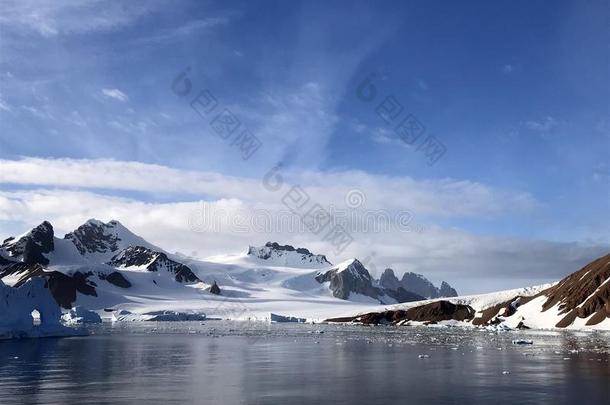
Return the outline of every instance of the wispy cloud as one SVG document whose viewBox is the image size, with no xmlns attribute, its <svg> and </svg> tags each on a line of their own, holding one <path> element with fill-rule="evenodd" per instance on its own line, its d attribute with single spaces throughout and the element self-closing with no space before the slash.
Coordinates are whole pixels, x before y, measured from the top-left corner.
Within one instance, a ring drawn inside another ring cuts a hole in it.
<svg viewBox="0 0 610 405">
<path fill-rule="evenodd" d="M 12 110 L 11 106 L 2 98 L 2 95 L 0 95 L 0 111 L 2 111 L 11 112 Z"/>
<path fill-rule="evenodd" d="M 101 0 L 82 1 L 60 0 L 3 0 L 2 5 L 2 12 L 0 16 L 0 24 L 5 29 L 27 32 L 34 32 L 45 37 L 52 37 L 60 35 L 114 30 L 126 26 L 142 16 L 162 5 L 161 1 L 137 2 L 116 2 Z"/>
<path fill-rule="evenodd" d="M 55 119 L 53 115 L 47 111 L 46 112 L 46 108 L 42 108 L 28 105 L 24 105 L 20 108 L 38 118 L 43 119 L 49 119 L 53 120 Z"/>
<path fill-rule="evenodd" d="M 502 72 L 506 74 L 511 74 L 513 71 L 514 73 L 515 68 L 513 65 L 509 64 L 505 64 L 502 68 Z"/>
<path fill-rule="evenodd" d="M 162 29 L 159 31 L 138 39 L 136 43 L 159 42 L 170 42 L 180 40 L 184 40 L 200 33 L 201 31 L 229 23 L 229 18 L 224 16 L 217 17 L 211 17 L 203 19 L 192 20 L 175 27 Z"/>
<path fill-rule="evenodd" d="M 125 93 L 118 89 L 114 88 L 105 88 L 101 90 L 101 91 L 104 96 L 110 98 L 123 102 L 124 102 L 128 101 L 129 97 Z"/>
<path fill-rule="evenodd" d="M 551 131 L 557 127 L 561 123 L 551 116 L 547 116 L 539 120 L 535 120 L 527 121 L 525 123 L 526 128 L 530 129 L 530 130 L 542 133 L 547 133 Z"/>
</svg>

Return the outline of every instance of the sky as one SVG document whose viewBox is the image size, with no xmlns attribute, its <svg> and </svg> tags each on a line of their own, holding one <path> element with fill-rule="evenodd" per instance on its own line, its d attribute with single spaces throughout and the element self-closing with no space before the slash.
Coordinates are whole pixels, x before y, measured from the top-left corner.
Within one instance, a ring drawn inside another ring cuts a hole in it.
<svg viewBox="0 0 610 405">
<path fill-rule="evenodd" d="M 270 240 L 306 247 L 335 261 L 357 256 L 377 277 L 384 268 L 422 273 L 434 282 L 447 281 L 466 294 L 555 281 L 610 250 L 610 125 L 609 4 L 603 1 L 398 2 L 297 1 L 221 2 L 189 1 L 0 1 L 0 238 L 21 233 L 46 219 L 52 222 L 59 238 L 90 218 L 119 220 L 135 232 L 163 248 L 199 257 L 239 252 Z M 350 243 L 338 244 L 329 233 L 303 226 L 313 205 L 342 225 Z M 308 200 L 297 211 L 295 193 Z"/>
</svg>

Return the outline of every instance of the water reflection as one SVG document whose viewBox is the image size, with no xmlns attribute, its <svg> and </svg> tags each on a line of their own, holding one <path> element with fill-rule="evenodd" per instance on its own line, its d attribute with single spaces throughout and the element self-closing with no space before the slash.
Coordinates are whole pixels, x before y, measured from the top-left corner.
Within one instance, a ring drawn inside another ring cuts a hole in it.
<svg viewBox="0 0 610 405">
<path fill-rule="evenodd" d="M 497 334 L 484 331 L 438 330 L 415 328 L 368 328 L 299 325 L 295 326 L 255 326 L 251 331 L 220 322 L 202 324 L 162 324 L 113 327 L 102 326 L 91 336 L 60 339 L 44 339 L 0 342 L 0 402 L 57 404 L 74 403 L 225 403 L 229 404 L 372 403 L 508 403 L 607 403 L 610 392 L 609 338 L 608 334 L 530 333 L 536 343 L 528 348 L 511 345 L 513 334 Z"/>
</svg>

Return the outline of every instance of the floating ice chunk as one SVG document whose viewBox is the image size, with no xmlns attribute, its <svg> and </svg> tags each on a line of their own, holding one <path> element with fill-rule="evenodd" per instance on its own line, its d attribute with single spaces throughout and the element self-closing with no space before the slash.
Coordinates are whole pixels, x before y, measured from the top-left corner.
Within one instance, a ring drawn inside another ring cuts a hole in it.
<svg viewBox="0 0 610 405">
<path fill-rule="evenodd" d="M 272 313 L 270 313 L 270 320 L 271 322 L 284 323 L 305 323 L 307 319 L 303 318 L 299 318 L 290 316 L 286 316 Z"/>
<path fill-rule="evenodd" d="M 531 345 L 533 344 L 533 340 L 519 339 L 514 339 L 516 340 L 512 340 L 512 344 L 517 345 Z"/>
<path fill-rule="evenodd" d="M 96 313 L 85 308 L 81 306 L 77 306 L 70 309 L 68 313 L 63 314 L 61 318 L 64 323 L 72 325 L 76 324 L 95 323 L 101 323 L 102 321 L 101 317 Z"/>
</svg>

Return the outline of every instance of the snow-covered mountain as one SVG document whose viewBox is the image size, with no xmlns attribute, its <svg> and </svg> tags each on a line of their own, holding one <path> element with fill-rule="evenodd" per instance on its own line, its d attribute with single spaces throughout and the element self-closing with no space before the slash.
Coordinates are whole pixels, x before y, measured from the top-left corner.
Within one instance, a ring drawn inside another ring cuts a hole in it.
<svg viewBox="0 0 610 405">
<path fill-rule="evenodd" d="M 261 318 L 261 313 L 280 312 L 300 302 L 309 316 L 338 309 L 346 305 L 350 308 L 403 302 L 423 298 L 417 295 L 384 290 L 361 263 L 355 259 L 344 265 L 333 266 L 324 255 L 314 254 L 307 249 L 271 242 L 259 247 L 250 246 L 244 254 L 213 257 L 201 260 L 167 252 L 138 236 L 117 221 L 103 222 L 91 219 L 63 238 L 55 237 L 53 226 L 46 221 L 22 236 L 7 239 L 0 248 L 0 280 L 19 288 L 33 278 L 45 278 L 51 293 L 59 305 L 67 309 L 79 304 L 98 311 L 110 307 L 165 310 L 177 307 L 212 313 L 226 310 L 227 303 L 248 306 L 249 316 Z"/>
<path fill-rule="evenodd" d="M 250 246 L 247 253 L 248 256 L 257 261 L 266 265 L 273 266 L 295 267 L 306 268 L 320 268 L 333 265 L 324 256 L 311 253 L 308 249 L 302 248 L 295 248 L 290 245 L 280 245 L 276 242 L 267 242 L 264 246 L 258 247 Z"/>
<path fill-rule="evenodd" d="M 70 308 L 78 301 L 86 297 L 110 296 L 112 299 L 99 299 L 99 305 L 112 304 L 127 300 L 126 296 L 137 290 L 152 292 L 160 286 L 167 286 L 177 290 L 186 288 L 188 284 L 202 284 L 200 279 L 186 266 L 170 259 L 165 252 L 131 232 L 117 221 L 111 221 L 107 224 L 96 220 L 89 220 L 73 232 L 68 234 L 62 239 L 55 237 L 53 226 L 46 221 L 23 235 L 6 239 L 0 247 L 0 280 L 17 288 L 36 278 L 45 278 L 49 289 L 58 304 L 65 308 Z"/>
<path fill-rule="evenodd" d="M 65 235 L 64 239 L 71 240 L 81 255 L 93 258 L 98 261 L 105 262 L 109 260 L 120 251 L 130 247 L 141 246 L 154 251 L 161 251 L 163 250 L 149 243 L 139 236 L 133 233 L 118 221 L 114 220 L 104 223 L 98 220 L 91 219 L 72 232 Z"/>
</svg>

